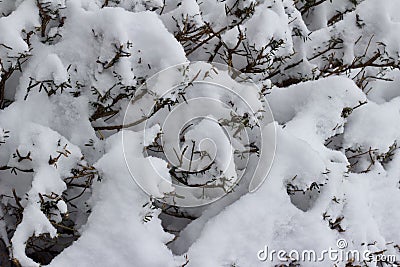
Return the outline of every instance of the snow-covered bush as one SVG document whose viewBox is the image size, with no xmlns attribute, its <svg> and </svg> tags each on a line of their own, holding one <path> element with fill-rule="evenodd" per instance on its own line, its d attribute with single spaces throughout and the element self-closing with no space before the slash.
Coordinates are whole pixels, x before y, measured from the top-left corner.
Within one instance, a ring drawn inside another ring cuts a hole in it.
<svg viewBox="0 0 400 267">
<path fill-rule="evenodd" d="M 0 266 L 276 266 L 396 266 L 400 262 L 381 255 L 400 257 L 399 207 L 400 199 L 400 182 L 398 145 L 400 141 L 400 3 L 395 0 L 201 0 L 0 0 Z M 337 239 L 345 239 L 347 250 L 370 250 L 376 261 L 351 258 L 313 262 L 289 260 L 260 261 L 256 254 L 266 246 L 278 250 L 323 250 L 336 246 Z"/>
</svg>

